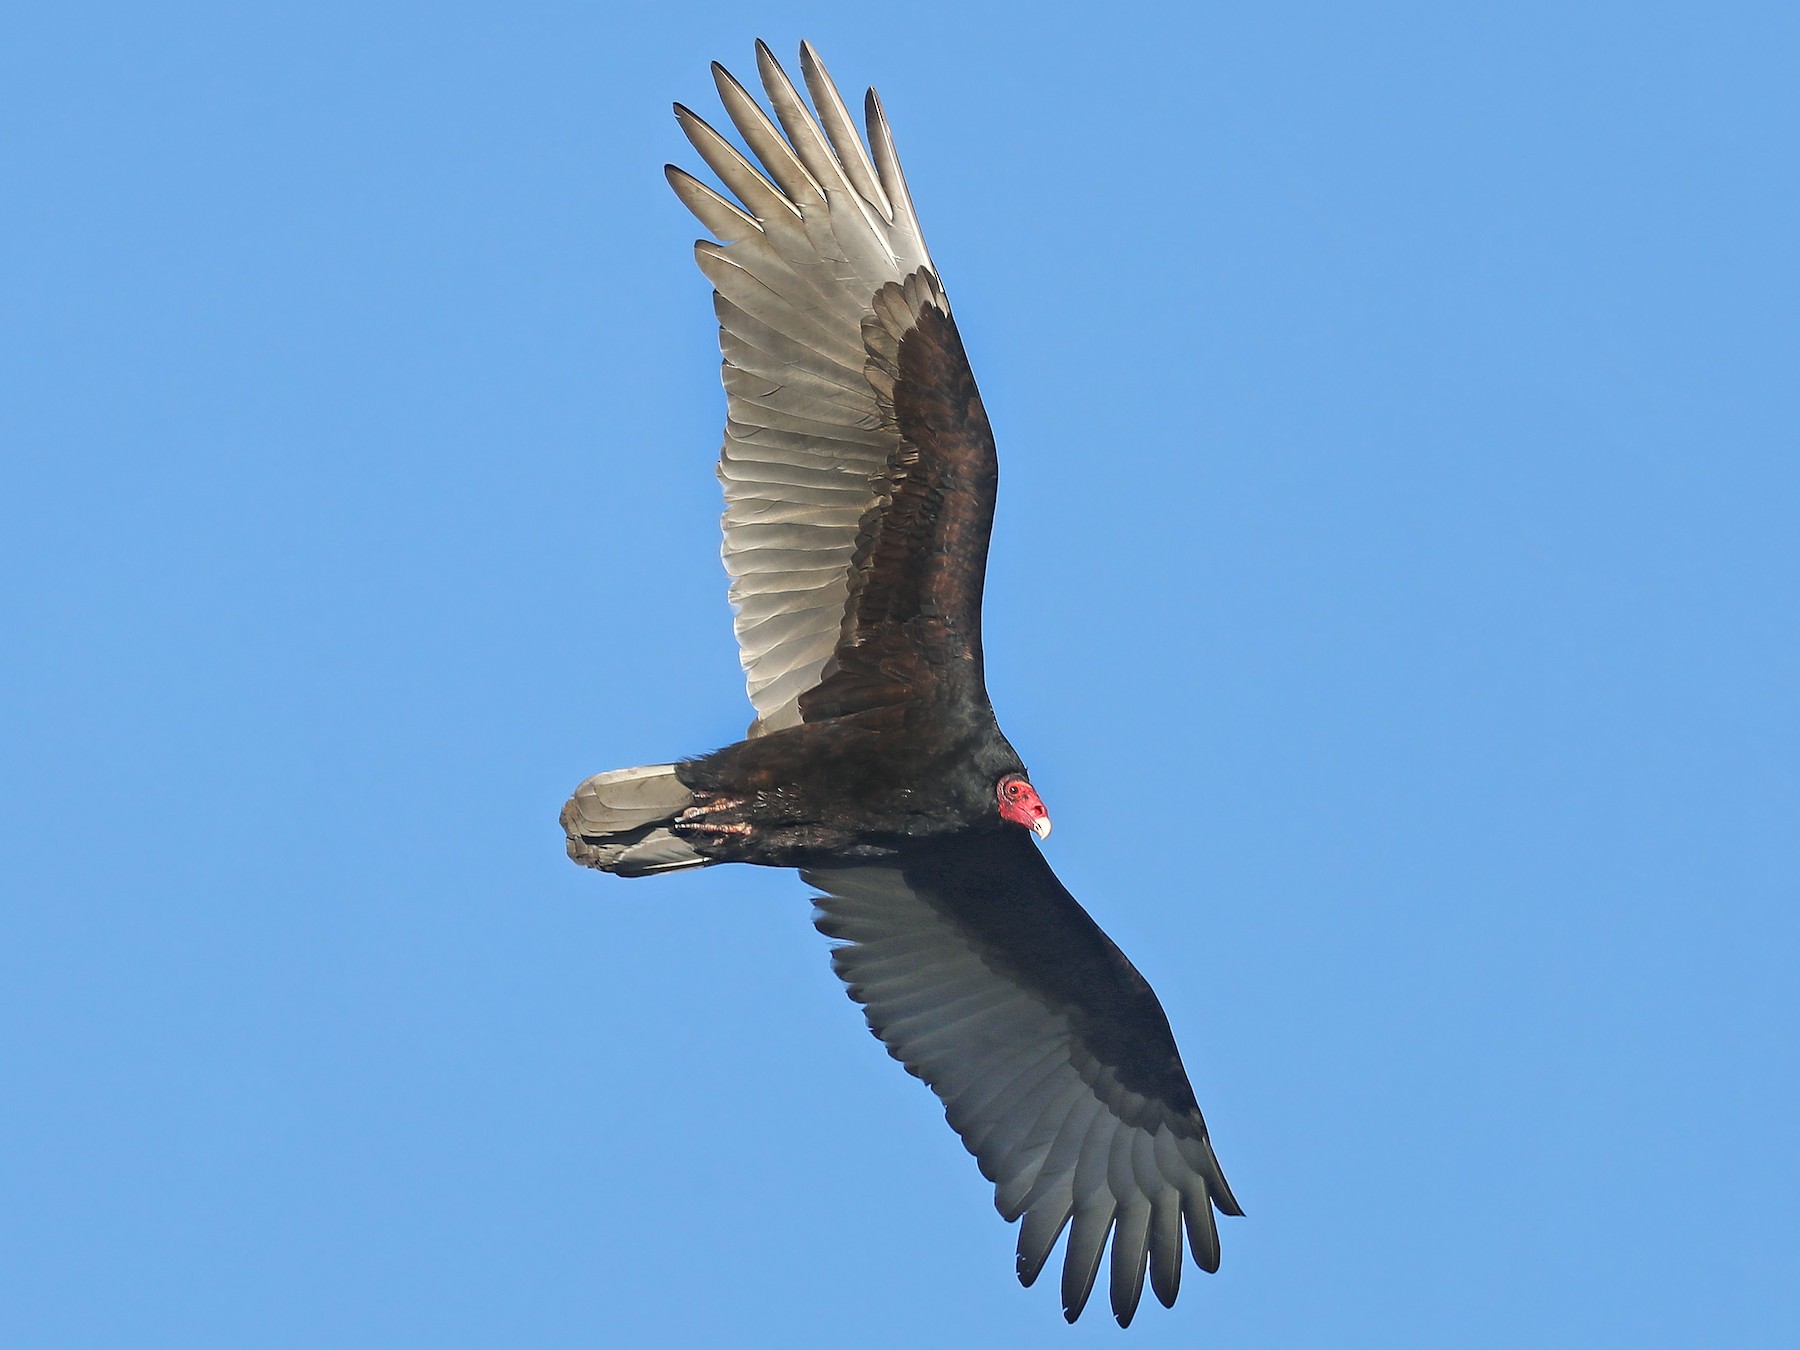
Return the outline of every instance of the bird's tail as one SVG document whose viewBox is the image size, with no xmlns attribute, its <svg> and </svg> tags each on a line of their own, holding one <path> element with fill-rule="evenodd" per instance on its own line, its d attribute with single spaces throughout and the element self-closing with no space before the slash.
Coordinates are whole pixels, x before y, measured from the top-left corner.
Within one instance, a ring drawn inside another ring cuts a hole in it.
<svg viewBox="0 0 1800 1350">
<path fill-rule="evenodd" d="M 582 865 L 624 876 L 637 876 L 707 865 L 711 862 L 670 831 L 666 826 L 693 802 L 692 795 L 676 776 L 675 766 L 664 764 L 609 771 L 590 777 L 577 788 L 561 812 L 570 859 Z"/>
</svg>

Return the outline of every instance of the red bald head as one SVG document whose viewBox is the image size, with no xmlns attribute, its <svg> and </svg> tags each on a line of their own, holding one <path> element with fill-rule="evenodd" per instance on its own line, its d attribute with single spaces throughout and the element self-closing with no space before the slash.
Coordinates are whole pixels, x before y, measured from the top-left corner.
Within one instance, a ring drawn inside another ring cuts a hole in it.
<svg viewBox="0 0 1800 1350">
<path fill-rule="evenodd" d="M 1022 774 L 1009 774 L 999 780 L 996 790 L 999 812 L 1003 819 L 1030 829 L 1040 839 L 1047 838 L 1051 832 L 1051 822 L 1046 808 L 1036 791 Z"/>
</svg>

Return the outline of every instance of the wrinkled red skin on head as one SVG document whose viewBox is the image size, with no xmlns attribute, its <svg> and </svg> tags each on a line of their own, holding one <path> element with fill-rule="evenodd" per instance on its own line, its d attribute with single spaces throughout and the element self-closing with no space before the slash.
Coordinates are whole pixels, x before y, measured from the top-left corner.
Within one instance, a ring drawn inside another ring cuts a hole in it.
<svg viewBox="0 0 1800 1350">
<path fill-rule="evenodd" d="M 1004 820 L 1032 829 L 1035 822 L 1048 816 L 1048 812 L 1037 792 L 1023 776 L 1014 774 L 1002 778 L 996 786 L 996 796 L 1000 814 Z"/>
</svg>

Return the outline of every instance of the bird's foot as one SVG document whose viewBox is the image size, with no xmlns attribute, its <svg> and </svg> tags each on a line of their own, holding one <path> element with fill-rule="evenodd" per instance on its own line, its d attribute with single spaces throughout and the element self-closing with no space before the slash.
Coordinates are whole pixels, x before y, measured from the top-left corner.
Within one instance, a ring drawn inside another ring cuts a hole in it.
<svg viewBox="0 0 1800 1350">
<path fill-rule="evenodd" d="M 746 837 L 752 833 L 752 826 L 747 822 L 698 820 L 677 820 L 670 827 L 673 832 L 683 837 L 698 835 L 719 838 Z"/>
<path fill-rule="evenodd" d="M 747 837 L 753 831 L 749 821 L 732 818 L 736 809 L 746 804 L 742 798 L 709 797 L 705 802 L 688 808 L 669 827 L 680 837 L 719 840 Z"/>
</svg>

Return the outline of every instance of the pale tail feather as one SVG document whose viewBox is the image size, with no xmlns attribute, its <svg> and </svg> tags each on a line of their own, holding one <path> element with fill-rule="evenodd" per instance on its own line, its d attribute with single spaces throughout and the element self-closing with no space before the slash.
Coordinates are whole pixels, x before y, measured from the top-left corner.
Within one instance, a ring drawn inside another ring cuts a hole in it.
<svg viewBox="0 0 1800 1350">
<path fill-rule="evenodd" d="M 709 861 L 668 830 L 665 826 L 690 805 L 693 797 L 677 777 L 674 766 L 664 764 L 617 770 L 597 774 L 581 783 L 560 814 L 570 858 L 579 864 L 624 876 L 638 876 L 707 865 Z"/>
</svg>

